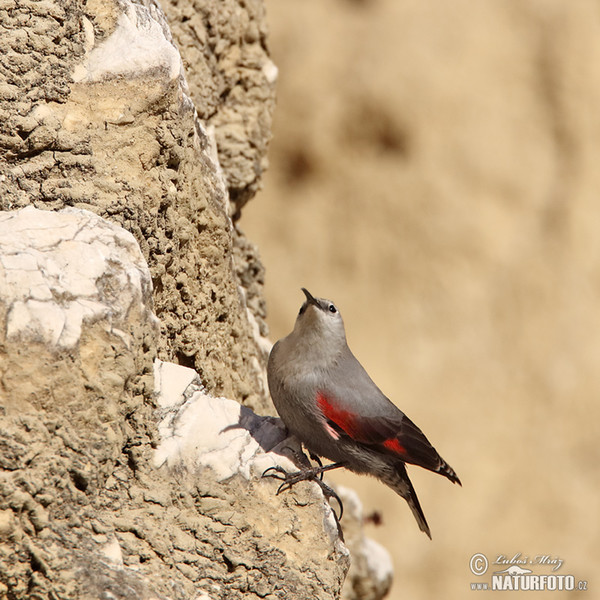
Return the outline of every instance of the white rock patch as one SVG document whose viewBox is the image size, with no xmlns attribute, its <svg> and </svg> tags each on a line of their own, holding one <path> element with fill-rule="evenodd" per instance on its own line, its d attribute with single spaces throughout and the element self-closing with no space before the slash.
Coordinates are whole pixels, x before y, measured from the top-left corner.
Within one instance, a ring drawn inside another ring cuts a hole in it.
<svg viewBox="0 0 600 600">
<path fill-rule="evenodd" d="M 141 74 L 156 69 L 167 72 L 171 81 L 183 75 L 183 69 L 179 53 L 169 38 L 168 31 L 159 23 L 157 11 L 152 11 L 141 5 L 127 2 L 123 13 L 119 16 L 115 30 L 102 42 L 94 47 L 93 30 L 87 32 L 87 48 L 92 48 L 87 55 L 85 61 L 74 70 L 73 77 L 76 82 L 84 80 L 89 82 L 102 80 L 103 78 L 129 74 Z"/>
<path fill-rule="evenodd" d="M 157 467 L 165 466 L 170 467 L 183 466 L 192 473 L 207 467 L 211 468 L 220 482 L 238 474 L 246 478 L 260 476 L 266 468 L 279 464 L 291 472 L 297 469 L 293 463 L 283 455 L 285 446 L 293 444 L 286 436 L 285 430 L 278 419 L 261 417 L 232 399 L 210 397 L 206 394 L 200 384 L 197 374 L 192 369 L 156 360 L 155 365 L 155 381 L 158 403 L 163 411 L 163 416 L 159 424 L 159 430 L 162 440 L 155 454 L 155 463 Z"/>
<path fill-rule="evenodd" d="M 150 302 L 151 294 L 150 273 L 136 241 L 130 233 L 88 211 L 70 208 L 59 211 L 45 211 L 29 206 L 20 210 L 0 213 L 0 300 L 7 306 L 6 329 L 7 340 L 24 337 L 62 348 L 69 348 L 76 345 L 80 338 L 83 322 L 104 319 L 106 329 L 128 342 L 128 337 L 117 325 L 124 320 L 132 306 Z"/>
</svg>

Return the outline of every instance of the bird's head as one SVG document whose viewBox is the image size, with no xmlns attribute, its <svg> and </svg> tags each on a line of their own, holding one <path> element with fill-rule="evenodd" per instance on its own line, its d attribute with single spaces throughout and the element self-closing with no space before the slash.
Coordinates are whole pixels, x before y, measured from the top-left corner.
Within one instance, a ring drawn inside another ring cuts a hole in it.
<svg viewBox="0 0 600 600">
<path fill-rule="evenodd" d="M 329 300 L 321 298 L 315 298 L 305 288 L 301 288 L 306 297 L 306 301 L 301 305 L 294 328 L 294 333 L 305 336 L 316 337 L 322 337 L 333 342 L 337 341 L 345 343 L 346 339 L 344 324 L 340 313 L 336 306 Z"/>
</svg>

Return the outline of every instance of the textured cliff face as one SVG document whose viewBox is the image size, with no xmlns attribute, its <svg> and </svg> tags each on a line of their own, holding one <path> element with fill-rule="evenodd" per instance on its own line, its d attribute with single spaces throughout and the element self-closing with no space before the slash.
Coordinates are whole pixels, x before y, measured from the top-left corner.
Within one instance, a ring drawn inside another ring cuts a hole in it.
<svg viewBox="0 0 600 600">
<path fill-rule="evenodd" d="M 174 3 L 166 8 L 173 29 L 157 3 L 96 1 L 86 3 L 6 2 L 0 7 L 0 345 L 0 598 L 188 598 L 211 599 L 340 598 L 351 560 L 332 511 L 316 484 L 307 483 L 277 497 L 277 482 L 259 478 L 266 467 L 278 465 L 292 471 L 299 449 L 277 419 L 257 415 L 271 411 L 264 382 L 264 361 L 268 350 L 262 293 L 263 270 L 254 248 L 234 225 L 240 208 L 258 188 L 265 163 L 276 70 L 266 54 L 264 16 L 261 2 L 216 2 Z M 361 505 L 351 495 L 347 540 L 357 557 L 345 594 L 350 599 L 379 600 L 389 589 L 392 570 L 385 550 L 363 538 Z"/>
<path fill-rule="evenodd" d="M 159 329 L 152 308 L 150 273 L 135 238 L 118 226 L 82 209 L 44 211 L 31 207 L 0 213 L 0 464 L 0 594 L 10 597 L 139 598 L 161 597 L 184 598 L 204 593 L 213 598 L 286 597 L 295 590 L 303 590 L 297 597 L 328 598 L 339 595 L 350 558 L 340 538 L 333 514 L 316 486 L 307 485 L 281 500 L 274 493 L 275 485 L 259 478 L 265 468 L 278 464 L 292 471 L 295 465 L 285 456 L 294 445 L 277 419 L 260 417 L 234 400 L 208 396 L 197 373 L 182 366 L 153 360 Z"/>
<path fill-rule="evenodd" d="M 159 340 L 159 355 L 199 369 L 207 389 L 237 398 L 264 412 L 269 410 L 260 368 L 265 355 L 254 338 L 255 326 L 265 335 L 260 290 L 262 269 L 251 246 L 235 230 L 230 218 L 229 190 L 240 200 L 254 193 L 263 165 L 273 102 L 275 70 L 265 51 L 263 13 L 232 2 L 228 14 L 238 17 L 219 30 L 220 2 L 206 2 L 188 6 L 196 36 L 192 90 L 187 85 L 182 61 L 159 5 L 114 2 L 72 3 L 31 3 L 7 4 L 1 11 L 7 34 L 2 36 L 3 81 L 0 96 L 3 159 L 0 180 L 1 208 L 12 209 L 27 205 L 55 210 L 67 206 L 85 208 L 118 223 L 135 235 L 149 264 L 154 285 L 155 309 L 164 330 Z M 239 58 L 226 60 L 238 48 Z M 247 165 L 258 165 L 251 177 Z M 219 138 L 220 158 L 214 141 Z"/>
<path fill-rule="evenodd" d="M 350 559 L 332 512 L 316 484 L 306 484 L 279 498 L 275 494 L 278 483 L 260 479 L 264 470 L 277 464 L 291 471 L 300 448 L 287 434 L 279 419 L 259 416 L 235 401 L 208 395 L 198 374 L 192 369 L 154 359 L 160 324 L 152 312 L 150 271 L 132 234 L 82 208 L 44 211 L 30 207 L 0 213 L 0 567 L 0 593 L 10 598 L 39 597 L 187 598 L 203 593 L 210 598 L 339 598 Z M 391 573 L 387 552 L 362 536 L 362 511 L 352 497 L 345 523 L 356 561 L 346 598 L 379 600 L 389 588 Z"/>
<path fill-rule="evenodd" d="M 214 128 L 220 162 L 228 188 L 230 201 L 233 205 L 232 214 L 237 217 L 241 208 L 261 186 L 261 177 L 267 165 L 266 151 L 271 135 L 271 123 L 274 106 L 274 87 L 278 70 L 268 56 L 266 18 L 263 0 L 242 1 L 234 0 L 222 0 L 218 2 L 193 1 L 181 3 L 169 0 L 163 4 L 174 40 L 181 53 L 191 96 L 195 101 L 200 118 Z"/>
<path fill-rule="evenodd" d="M 383 513 L 383 526 L 372 531 L 393 553 L 398 583 L 393 598 L 464 598 L 473 578 L 467 561 L 474 554 L 554 553 L 566 559 L 561 571 L 591 578 L 600 557 L 598 529 L 600 386 L 596 373 L 600 346 L 598 307 L 600 303 L 599 164 L 600 26 L 597 3 L 554 0 L 416 2 L 391 0 L 337 2 L 268 0 L 271 50 L 281 73 L 270 166 L 260 201 L 244 208 L 243 225 L 258 244 L 269 271 L 266 285 L 272 339 L 289 333 L 302 298 L 299 286 L 335 300 L 344 317 L 350 345 L 384 391 L 425 431 L 435 446 L 460 474 L 464 486 L 461 490 L 416 469 L 410 470 L 434 536 L 431 545 L 421 538 L 396 495 L 366 478 L 349 480 L 366 505 Z"/>
<path fill-rule="evenodd" d="M 144 460 L 156 435 L 148 396 L 153 384 L 152 364 L 159 325 L 151 311 L 152 302 L 150 273 L 133 235 L 89 212 L 71 208 L 58 213 L 30 208 L 0 213 L 0 319 L 2 334 L 0 345 L 0 429 L 1 433 L 0 494 L 0 572 L 0 594 L 7 597 L 50 597 L 54 594 L 87 597 L 131 583 L 137 591 L 144 587 L 138 577 L 112 571 L 107 565 L 117 566 L 122 559 L 112 520 L 133 487 L 127 486 L 140 460 Z"/>
</svg>

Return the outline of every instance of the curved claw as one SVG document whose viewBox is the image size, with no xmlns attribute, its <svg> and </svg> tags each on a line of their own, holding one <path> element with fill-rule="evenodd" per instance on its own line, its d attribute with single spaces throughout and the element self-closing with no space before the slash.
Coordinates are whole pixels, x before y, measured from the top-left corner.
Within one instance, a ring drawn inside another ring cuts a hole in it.
<svg viewBox="0 0 600 600">
<path fill-rule="evenodd" d="M 319 456 L 311 452 L 310 454 L 310 458 L 317 463 L 320 468 L 324 467 L 323 466 L 322 462 Z M 322 482 L 323 478 L 323 471 L 321 471 L 319 475 L 319 478 Z"/>
<path fill-rule="evenodd" d="M 281 480 L 285 480 L 288 474 L 281 466 L 277 465 L 268 468 L 262 473 L 261 478 L 273 478 Z M 274 471 L 274 473 L 269 473 L 269 471 Z"/>
<path fill-rule="evenodd" d="M 335 510 L 334 512 L 332 507 L 332 510 L 336 518 L 338 522 L 342 520 L 344 510 L 343 505 L 343 504 L 339 498 L 340 497 L 336 497 L 336 501 L 337 500 L 339 505 L 340 511 L 339 517 L 336 515 L 335 514 Z"/>
<path fill-rule="evenodd" d="M 330 487 L 320 480 L 315 479 L 316 483 L 318 483 L 327 499 L 334 498 L 337 502 L 339 506 L 340 510 L 339 518 L 333 510 L 335 517 L 338 522 L 342 520 L 344 510 L 342 501 L 337 493 Z"/>
<path fill-rule="evenodd" d="M 291 484 L 288 483 L 290 482 L 284 481 L 278 488 L 276 492 L 276 495 L 279 495 L 282 491 L 286 491 L 291 488 Z"/>
</svg>

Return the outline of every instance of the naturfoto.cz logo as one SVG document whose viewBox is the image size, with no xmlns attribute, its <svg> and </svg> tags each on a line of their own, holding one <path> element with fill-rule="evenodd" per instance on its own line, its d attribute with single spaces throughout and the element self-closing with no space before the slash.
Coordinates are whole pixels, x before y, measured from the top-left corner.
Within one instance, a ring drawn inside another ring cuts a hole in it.
<svg viewBox="0 0 600 600">
<path fill-rule="evenodd" d="M 564 564 L 564 559 L 547 554 L 539 554 L 531 557 L 518 553 L 511 556 L 500 554 L 496 555 L 492 563 L 483 553 L 476 553 L 471 557 L 469 565 L 472 573 L 477 576 L 483 576 L 490 570 L 490 566 L 498 568 L 492 571 L 490 581 L 471 582 L 471 590 L 514 591 L 560 591 L 587 590 L 587 580 L 577 580 L 574 575 L 556 573 Z M 550 570 L 550 573 L 534 573 L 533 569 L 528 567 L 536 567 L 536 570 Z"/>
</svg>

